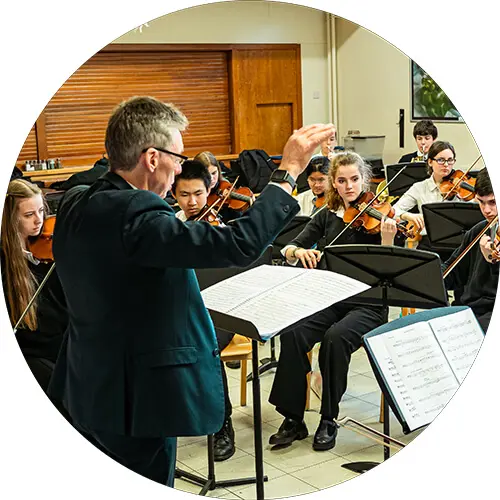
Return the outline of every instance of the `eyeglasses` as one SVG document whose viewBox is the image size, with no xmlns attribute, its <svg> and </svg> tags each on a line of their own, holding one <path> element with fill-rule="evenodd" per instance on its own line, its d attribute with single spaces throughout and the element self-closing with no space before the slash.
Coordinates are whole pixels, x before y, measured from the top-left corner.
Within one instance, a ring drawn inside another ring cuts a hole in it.
<svg viewBox="0 0 500 500">
<path fill-rule="evenodd" d="M 178 158 L 177 163 L 181 165 L 185 161 L 189 159 L 189 157 L 184 155 L 179 154 L 168 150 L 153 146 L 150 146 L 151 148 L 164 153 L 169 154 Z M 146 148 L 142 150 L 142 153 L 145 153 L 150 148 Z"/>
<path fill-rule="evenodd" d="M 454 165 L 456 161 L 456 159 L 455 158 L 451 158 L 447 159 L 442 158 L 434 159 L 431 159 L 440 165 L 446 165 L 444 164 L 450 165 Z"/>
</svg>

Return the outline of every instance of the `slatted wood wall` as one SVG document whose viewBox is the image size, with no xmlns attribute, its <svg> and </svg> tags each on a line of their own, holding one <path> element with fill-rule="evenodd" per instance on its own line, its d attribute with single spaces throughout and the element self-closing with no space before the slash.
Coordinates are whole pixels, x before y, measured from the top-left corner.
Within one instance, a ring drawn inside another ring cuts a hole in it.
<svg viewBox="0 0 500 500">
<path fill-rule="evenodd" d="M 237 153 L 246 148 L 260 147 L 254 143 L 247 145 L 236 138 L 234 123 L 237 119 L 239 106 L 244 103 L 235 102 L 233 88 L 238 87 L 248 87 L 250 78 L 259 78 L 259 73 L 246 72 L 242 81 L 235 81 L 233 74 L 233 54 L 247 46 L 232 45 L 190 46 L 160 45 L 121 45 L 115 44 L 107 47 L 88 60 L 67 80 L 50 101 L 37 121 L 36 133 L 32 130 L 19 156 L 18 165 L 29 159 L 43 158 L 61 158 L 64 166 L 91 165 L 104 154 L 104 138 L 107 121 L 114 107 L 123 100 L 136 95 L 151 95 L 165 102 L 174 102 L 188 117 L 190 124 L 183 136 L 186 154 L 191 156 L 203 150 L 209 150 L 218 155 Z M 239 121 L 237 136 L 247 137 L 240 132 L 246 128 L 254 128 L 259 124 L 253 120 Z M 258 51 L 259 47 L 266 47 L 262 57 L 269 57 L 269 46 L 250 46 Z M 300 104 L 300 77 L 299 86 L 295 93 L 297 97 L 295 104 Z M 290 80 L 295 84 L 295 76 L 287 74 L 286 86 Z M 269 86 L 279 87 L 280 81 L 268 81 Z M 274 97 L 280 91 L 270 89 Z M 274 155 L 282 151 L 269 151 Z M 276 49 L 291 48 L 287 45 Z M 300 57 L 298 72 L 300 76 Z M 285 103 L 290 100 L 288 94 Z M 252 99 L 251 93 L 247 98 Z"/>
</svg>

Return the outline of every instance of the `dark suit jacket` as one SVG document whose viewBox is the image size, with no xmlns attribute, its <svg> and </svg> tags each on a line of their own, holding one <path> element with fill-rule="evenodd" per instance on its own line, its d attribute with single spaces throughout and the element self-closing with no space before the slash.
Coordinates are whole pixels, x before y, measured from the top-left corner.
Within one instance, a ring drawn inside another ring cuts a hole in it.
<svg viewBox="0 0 500 500">
<path fill-rule="evenodd" d="M 134 189 L 118 175 L 109 172 L 89 188 L 77 187 L 67 193 L 60 206 L 55 229 L 53 247 L 57 268 L 67 299 L 70 318 L 67 334 L 56 365 L 50 393 L 55 398 L 60 398 L 75 421 L 91 429 L 117 434 L 142 437 L 161 436 L 205 435 L 220 430 L 224 417 L 224 403 L 219 358 L 213 324 L 202 300 L 193 268 L 246 266 L 255 260 L 299 210 L 297 202 L 278 186 L 268 186 L 245 215 L 228 227 L 214 227 L 206 223 L 184 223 L 177 219 L 171 207 L 153 192 Z"/>
<path fill-rule="evenodd" d="M 401 157 L 398 163 L 408 163 L 412 161 L 412 160 L 418 156 L 417 152 L 415 151 L 416 152 L 406 154 Z"/>
</svg>

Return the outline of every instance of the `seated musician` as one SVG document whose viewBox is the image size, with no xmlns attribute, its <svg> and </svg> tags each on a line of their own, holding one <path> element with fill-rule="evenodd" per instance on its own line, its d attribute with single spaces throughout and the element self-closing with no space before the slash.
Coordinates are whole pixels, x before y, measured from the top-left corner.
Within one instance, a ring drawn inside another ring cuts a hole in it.
<svg viewBox="0 0 500 500">
<path fill-rule="evenodd" d="M 307 354 L 317 342 L 321 342 L 319 361 L 323 382 L 320 423 L 314 436 L 313 450 L 329 450 L 335 446 L 337 427 L 333 420 L 338 417 L 340 401 L 346 389 L 348 370 L 351 356 L 362 344 L 362 336 L 386 321 L 381 307 L 353 305 L 343 300 L 316 314 L 297 327 L 292 327 L 280 335 L 281 348 L 278 366 L 269 400 L 283 416 L 284 420 L 277 433 L 271 436 L 269 441 L 270 445 L 285 445 L 308 437 L 308 430 L 303 420 L 306 402 L 307 375 L 311 369 Z M 301 234 L 281 251 L 288 263 L 294 265 L 300 261 L 306 268 L 314 268 L 319 264 L 322 249 L 333 240 L 346 226 L 342 218 L 345 210 L 368 188 L 371 175 L 370 168 L 357 153 L 347 152 L 338 154 L 332 158 L 329 173 L 329 188 L 327 194 L 327 208 L 312 218 Z M 379 234 L 369 234 L 363 230 L 347 229 L 335 244 L 374 244 L 393 245 L 397 230 L 395 220 L 389 219 L 381 221 Z M 317 243 L 317 249 L 311 249 Z"/>
<path fill-rule="evenodd" d="M 426 250 L 432 250 L 430 242 L 425 229 L 422 207 L 422 204 L 442 202 L 444 197 L 440 189 L 440 185 L 445 178 L 452 172 L 456 159 L 455 149 L 449 142 L 437 141 L 433 143 L 428 152 L 427 164 L 430 177 L 411 186 L 394 205 L 396 215 L 402 219 L 414 223 L 420 231 L 422 238 L 418 245 L 419 249 Z M 449 196 L 446 201 L 457 201 L 457 197 Z M 416 207 L 419 213 L 412 213 L 409 211 Z"/>
<path fill-rule="evenodd" d="M 436 140 L 438 135 L 438 129 L 431 120 L 421 120 L 415 124 L 413 131 L 413 136 L 417 146 L 417 151 L 404 155 L 400 158 L 399 163 L 404 163 L 418 161 L 426 161 L 428 157 L 428 153 L 431 146 Z"/>
<path fill-rule="evenodd" d="M 206 207 L 211 179 L 211 175 L 205 165 L 198 161 L 187 161 L 182 164 L 182 172 L 176 176 L 172 191 L 181 209 L 175 216 L 184 221 L 196 218 Z M 225 419 L 221 430 L 214 437 L 214 457 L 217 462 L 229 459 L 235 452 L 234 431 L 231 418 L 232 408 L 228 390 L 227 376 L 225 370 L 224 364 L 221 360 L 221 367 L 225 404 Z M 228 346 L 234 335 L 222 330 L 216 329 L 216 335 L 220 353 Z"/>
<path fill-rule="evenodd" d="M 225 194 L 224 192 L 220 193 L 220 189 L 221 181 L 225 181 L 220 164 L 216 157 L 210 151 L 205 151 L 197 154 L 193 159 L 202 163 L 207 167 L 211 177 L 211 180 L 208 192 L 209 196 L 211 194 Z M 239 217 L 242 215 L 242 211 L 235 210 L 226 205 L 224 205 L 219 212 L 223 220 L 228 221 Z M 256 200 L 252 195 L 251 203 Z"/>
<path fill-rule="evenodd" d="M 328 183 L 328 172 L 330 163 L 327 156 L 318 156 L 311 159 L 306 170 L 307 179 L 310 189 L 299 194 L 298 194 L 296 198 L 299 203 L 301 209 L 299 215 L 308 216 L 312 216 L 325 205 L 325 193 Z"/>
<path fill-rule="evenodd" d="M 3 212 L 1 238 L 2 278 L 4 293 L 11 324 L 14 327 L 51 267 L 51 263 L 41 263 L 30 251 L 29 242 L 39 235 L 43 227 L 46 211 L 46 204 L 41 190 L 38 186 L 23 179 L 16 179 L 9 183 Z M 32 306 L 28 311 L 16 334 L 16 338 L 25 359 L 35 378 L 46 393 L 68 321 L 65 297 L 56 271 L 54 270 Z"/>
<path fill-rule="evenodd" d="M 492 237 L 488 231 L 462 258 L 445 279 L 445 287 L 450 290 L 462 289 L 460 300 L 461 304 L 468 306 L 472 309 L 484 331 L 488 328 L 497 292 L 499 271 L 499 263 L 493 258 L 496 252 L 492 250 L 492 244 L 498 248 L 498 241 L 492 242 Z M 465 233 L 462 243 L 453 253 L 451 257 L 443 265 L 443 272 L 456 260 L 486 225 L 497 216 L 497 208 L 492 186 L 487 170 L 484 168 L 478 172 L 475 187 L 475 196 L 481 211 L 486 220 L 478 223 L 471 229 Z M 493 230 L 493 239 L 495 235 Z"/>
</svg>

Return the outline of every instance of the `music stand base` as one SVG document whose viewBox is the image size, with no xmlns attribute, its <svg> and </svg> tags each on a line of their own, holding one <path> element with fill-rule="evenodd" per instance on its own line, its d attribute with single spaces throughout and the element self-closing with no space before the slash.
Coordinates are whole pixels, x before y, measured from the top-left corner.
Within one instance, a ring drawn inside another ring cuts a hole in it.
<svg viewBox="0 0 500 500">
<path fill-rule="evenodd" d="M 208 491 L 214 490 L 217 488 L 224 488 L 252 484 L 256 483 L 256 477 L 231 479 L 231 480 L 218 481 L 214 478 L 206 478 L 178 468 L 175 468 L 175 478 L 184 478 L 195 484 L 202 486 L 202 488 L 199 494 L 201 496 L 206 495 Z M 268 482 L 268 477 L 264 475 L 264 481 Z"/>
<path fill-rule="evenodd" d="M 279 362 L 275 359 L 269 358 L 262 358 L 264 359 L 260 360 L 261 365 L 259 368 L 259 375 L 261 375 L 266 372 L 272 369 L 277 368 Z M 253 377 L 251 372 L 247 377 L 247 382 L 248 382 L 252 381 Z"/>
<path fill-rule="evenodd" d="M 377 462 L 373 462 L 365 461 L 367 462 L 360 461 L 362 462 L 355 462 L 343 464 L 341 467 L 342 467 L 353 472 L 360 474 L 364 473 L 372 469 L 378 465 L 380 464 Z"/>
</svg>

